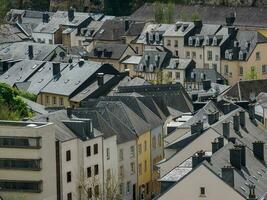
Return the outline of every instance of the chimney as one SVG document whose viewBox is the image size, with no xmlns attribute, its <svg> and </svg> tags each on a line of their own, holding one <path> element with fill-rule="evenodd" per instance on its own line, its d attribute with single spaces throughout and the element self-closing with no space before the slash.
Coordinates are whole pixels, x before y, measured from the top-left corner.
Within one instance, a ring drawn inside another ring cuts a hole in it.
<svg viewBox="0 0 267 200">
<path fill-rule="evenodd" d="M 201 28 L 203 24 L 202 21 L 203 20 L 196 20 L 195 19 L 194 24 L 196 28 Z"/>
<path fill-rule="evenodd" d="M 219 143 L 217 139 L 215 139 L 212 143 L 212 154 L 213 154 L 220 149 L 219 147 Z"/>
<path fill-rule="evenodd" d="M 256 199 L 255 189 L 255 185 L 253 184 L 251 184 L 247 187 L 249 187 L 249 199 L 247 200 L 256 200 L 257 198 Z"/>
<path fill-rule="evenodd" d="M 210 161 L 210 157 L 205 155 L 205 151 L 201 150 L 202 151 L 199 151 L 195 154 L 192 156 L 192 168 L 194 168 L 204 161 L 205 160 Z"/>
<path fill-rule="evenodd" d="M 224 80 L 220 78 L 216 80 L 216 83 L 219 84 L 224 85 Z"/>
<path fill-rule="evenodd" d="M 230 122 L 223 122 L 223 136 L 228 139 L 230 136 Z"/>
<path fill-rule="evenodd" d="M 93 127 L 92 120 L 90 119 L 86 119 L 85 121 L 84 119 L 85 127 L 85 134 L 89 136 L 93 133 Z"/>
<path fill-rule="evenodd" d="M 191 97 L 192 101 L 194 102 L 198 100 L 198 94 L 196 93 L 197 94 L 192 94 Z"/>
<path fill-rule="evenodd" d="M 249 104 L 248 107 L 249 112 L 249 116 L 252 121 L 255 121 L 255 106 L 253 104 Z"/>
<path fill-rule="evenodd" d="M 264 147 L 265 143 L 262 141 L 255 141 L 257 142 L 253 142 L 253 150 L 254 156 L 258 159 L 262 161 L 264 161 Z"/>
<path fill-rule="evenodd" d="M 71 107 L 67 107 L 66 113 L 67 111 L 67 116 L 68 118 L 72 118 L 72 108 Z"/>
<path fill-rule="evenodd" d="M 223 112 L 224 114 L 228 114 L 230 111 L 230 103 L 224 103 L 223 106 Z"/>
<path fill-rule="evenodd" d="M 234 35 L 236 29 L 234 28 L 236 27 L 231 26 L 229 27 L 228 28 L 228 35 Z"/>
<path fill-rule="evenodd" d="M 229 136 L 228 141 L 234 144 L 236 143 L 236 138 L 234 137 L 230 137 Z"/>
<path fill-rule="evenodd" d="M 222 176 L 222 180 L 228 184 L 229 186 L 234 187 L 234 167 L 230 166 L 226 166 L 221 169 Z"/>
<path fill-rule="evenodd" d="M 234 23 L 236 16 L 235 18 L 235 13 L 231 13 L 230 15 L 226 17 L 226 25 L 228 26 L 232 26 Z"/>
<path fill-rule="evenodd" d="M 18 23 L 21 24 L 22 24 L 22 15 L 20 13 L 17 17 L 18 19 Z"/>
<path fill-rule="evenodd" d="M 104 73 L 99 73 L 98 72 L 97 77 L 98 86 L 103 86 L 104 84 Z"/>
<path fill-rule="evenodd" d="M 199 121 L 196 123 L 191 125 L 191 134 L 200 134 L 203 130 L 203 122 Z"/>
<path fill-rule="evenodd" d="M 233 116 L 233 122 L 234 130 L 237 132 L 239 132 L 240 128 L 240 121 L 239 114 L 238 116 L 237 114 Z"/>
<path fill-rule="evenodd" d="M 44 12 L 42 18 L 43 16 L 43 23 L 48 23 L 49 21 L 50 16 L 49 15 L 46 11 L 45 14 Z"/>
<path fill-rule="evenodd" d="M 218 112 L 215 112 L 208 114 L 208 123 L 211 125 L 217 122 L 219 118 L 219 113 Z"/>
<path fill-rule="evenodd" d="M 211 80 L 203 80 L 202 82 L 203 86 L 203 90 L 208 91 L 211 87 Z"/>
<path fill-rule="evenodd" d="M 218 136 L 219 149 L 223 147 L 224 147 L 224 139 L 221 135 L 219 138 Z"/>
<path fill-rule="evenodd" d="M 53 63 L 53 75 L 54 77 L 60 75 L 60 63 Z"/>
<path fill-rule="evenodd" d="M 246 166 L 246 146 L 242 144 L 239 144 L 234 146 L 241 149 L 241 164 L 242 166 Z"/>
<path fill-rule="evenodd" d="M 245 127 L 246 125 L 245 112 L 246 111 L 242 110 L 239 112 L 240 119 L 240 123 L 241 127 Z"/>
<path fill-rule="evenodd" d="M 28 45 L 28 55 L 31 60 L 33 57 L 33 45 Z"/>
<path fill-rule="evenodd" d="M 74 19 L 74 9 L 71 7 L 68 11 L 68 18 L 70 22 Z"/>
<path fill-rule="evenodd" d="M 230 161 L 231 165 L 237 169 L 239 169 L 240 170 L 242 165 L 241 164 L 241 148 L 237 147 L 233 147 L 235 148 L 230 149 Z"/>
<path fill-rule="evenodd" d="M 149 32 L 146 32 L 146 43 L 149 44 Z"/>
</svg>

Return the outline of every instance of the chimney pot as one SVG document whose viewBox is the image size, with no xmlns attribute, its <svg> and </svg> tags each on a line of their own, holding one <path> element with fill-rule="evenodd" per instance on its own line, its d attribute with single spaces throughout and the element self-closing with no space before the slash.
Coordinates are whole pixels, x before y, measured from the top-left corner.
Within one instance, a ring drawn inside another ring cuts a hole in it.
<svg viewBox="0 0 267 200">
<path fill-rule="evenodd" d="M 255 141 L 257 142 L 253 142 L 253 152 L 255 157 L 262 161 L 264 161 L 264 147 L 265 143 L 262 141 Z"/>
<path fill-rule="evenodd" d="M 99 73 L 98 72 L 97 77 L 98 86 L 103 86 L 104 84 L 104 73 Z"/>
<path fill-rule="evenodd" d="M 231 165 L 237 169 L 239 169 L 240 170 L 242 165 L 241 164 L 241 148 L 237 147 L 233 147 L 235 148 L 230 149 L 230 161 Z"/>
<path fill-rule="evenodd" d="M 242 144 L 238 144 L 240 145 L 236 145 L 234 146 L 241 149 L 241 164 L 242 166 L 246 166 L 246 146 Z"/>
</svg>

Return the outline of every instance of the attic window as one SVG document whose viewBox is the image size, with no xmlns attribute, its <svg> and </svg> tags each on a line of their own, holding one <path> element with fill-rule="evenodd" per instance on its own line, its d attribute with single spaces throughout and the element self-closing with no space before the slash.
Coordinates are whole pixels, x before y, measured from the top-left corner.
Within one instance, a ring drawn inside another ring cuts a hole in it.
<svg viewBox="0 0 267 200">
<path fill-rule="evenodd" d="M 99 33 L 101 34 L 104 33 L 104 29 L 101 29 Z"/>
<path fill-rule="evenodd" d="M 239 53 L 239 60 L 243 60 L 243 52 L 241 50 Z"/>
<path fill-rule="evenodd" d="M 89 89 L 85 90 L 81 93 L 84 94 L 85 94 L 89 92 Z"/>
<path fill-rule="evenodd" d="M 207 35 L 206 40 L 206 45 L 209 45 L 209 37 Z"/>
<path fill-rule="evenodd" d="M 216 46 L 217 46 L 218 41 L 216 36 L 215 38 L 214 36 L 213 40 L 213 44 L 211 45 Z"/>
<path fill-rule="evenodd" d="M 191 47 L 193 44 L 193 38 L 191 37 L 189 37 L 188 42 Z"/>
<path fill-rule="evenodd" d="M 40 83 L 45 79 L 41 79 L 37 82 Z"/>
<path fill-rule="evenodd" d="M 229 59 L 229 51 L 227 49 L 225 52 L 225 59 Z"/>
<path fill-rule="evenodd" d="M 44 68 L 43 67 L 39 69 L 38 72 L 41 72 Z"/>
<path fill-rule="evenodd" d="M 195 46 L 199 46 L 200 44 L 200 40 L 197 36 Z"/>
<path fill-rule="evenodd" d="M 245 188 L 241 186 L 239 187 L 245 192 L 246 192 Z"/>
<path fill-rule="evenodd" d="M 258 171 L 257 172 L 262 178 L 263 175 Z"/>
<path fill-rule="evenodd" d="M 253 176 L 254 179 L 258 181 L 258 178 L 255 176 Z"/>
<path fill-rule="evenodd" d="M 19 81 L 22 77 L 20 76 L 17 80 Z"/>
<path fill-rule="evenodd" d="M 81 81 L 78 81 L 74 84 L 76 85 L 80 84 Z"/>
<path fill-rule="evenodd" d="M 7 79 L 9 78 L 9 75 L 8 75 L 4 78 Z"/>
<path fill-rule="evenodd" d="M 200 195 L 201 197 L 206 196 L 206 194 L 205 187 L 200 187 Z"/>
<path fill-rule="evenodd" d="M 64 81 L 65 84 L 69 82 L 69 79 L 68 79 Z"/>
</svg>

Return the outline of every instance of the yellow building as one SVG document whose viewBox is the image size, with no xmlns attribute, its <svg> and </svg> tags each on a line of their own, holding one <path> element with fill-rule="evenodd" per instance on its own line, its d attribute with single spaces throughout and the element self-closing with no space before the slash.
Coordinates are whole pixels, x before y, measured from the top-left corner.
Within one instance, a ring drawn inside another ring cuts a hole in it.
<svg viewBox="0 0 267 200">
<path fill-rule="evenodd" d="M 151 193 L 151 171 L 152 173 L 151 164 L 151 155 L 150 150 L 151 152 L 150 146 L 151 148 L 151 142 L 150 137 L 151 139 L 151 134 L 150 132 L 146 132 L 141 135 L 139 135 L 137 143 L 138 160 L 137 158 L 138 164 L 138 183 L 139 199 L 150 199 Z"/>
<path fill-rule="evenodd" d="M 225 55 L 223 55 L 223 59 L 221 61 L 222 70 L 222 74 L 228 81 L 229 85 L 234 85 L 237 81 L 241 80 L 258 79 L 267 79 L 267 57 L 264 55 L 267 51 L 267 39 L 264 35 L 259 32 L 255 31 L 239 31 L 233 44 L 232 48 L 226 48 Z"/>
</svg>

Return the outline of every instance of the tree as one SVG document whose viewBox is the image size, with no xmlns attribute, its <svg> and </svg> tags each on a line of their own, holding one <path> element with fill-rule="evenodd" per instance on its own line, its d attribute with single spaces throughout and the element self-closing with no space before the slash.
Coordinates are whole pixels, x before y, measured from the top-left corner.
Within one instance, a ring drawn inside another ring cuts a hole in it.
<svg viewBox="0 0 267 200">
<path fill-rule="evenodd" d="M 257 80 L 259 78 L 258 75 L 257 71 L 255 66 L 252 66 L 250 70 L 250 71 L 247 72 L 245 76 L 246 80 Z"/>
<path fill-rule="evenodd" d="M 0 24 L 4 23 L 4 20 L 7 12 L 10 10 L 11 6 L 11 1 L 9 0 L 0 0 Z"/>
</svg>

